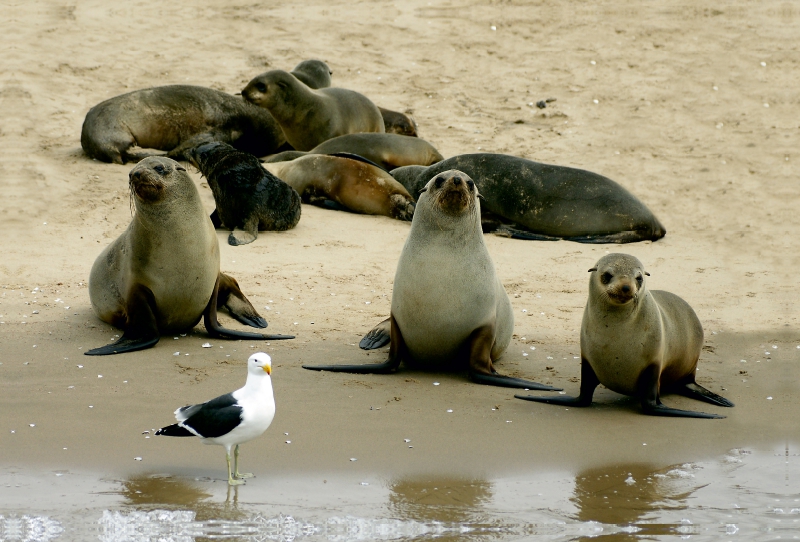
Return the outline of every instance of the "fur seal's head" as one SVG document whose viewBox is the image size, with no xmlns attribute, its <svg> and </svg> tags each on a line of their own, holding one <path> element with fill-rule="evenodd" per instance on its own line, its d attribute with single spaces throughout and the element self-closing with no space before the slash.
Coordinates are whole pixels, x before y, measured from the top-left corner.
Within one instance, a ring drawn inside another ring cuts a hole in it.
<svg viewBox="0 0 800 542">
<path fill-rule="evenodd" d="M 427 197 L 434 208 L 451 217 L 459 217 L 468 213 L 473 213 L 477 208 L 478 191 L 474 181 L 466 174 L 457 170 L 450 170 L 441 173 L 432 178 L 421 192 L 427 192 Z"/>
<path fill-rule="evenodd" d="M 332 72 L 330 68 L 324 61 L 311 59 L 300 62 L 290 73 L 310 88 L 317 89 L 330 87 L 332 82 Z"/>
<path fill-rule="evenodd" d="M 242 91 L 242 95 L 245 100 L 255 105 L 269 109 L 273 107 L 280 102 L 287 102 L 287 96 L 300 87 L 304 87 L 306 85 L 299 85 L 300 81 L 293 75 L 283 70 L 274 70 L 264 73 L 252 79 Z M 311 91 L 307 87 L 306 92 Z"/>
<path fill-rule="evenodd" d="M 129 175 L 129 185 L 132 196 L 135 196 L 136 201 L 149 204 L 161 202 L 173 195 L 185 191 L 187 183 L 194 186 L 185 169 L 176 161 L 163 157 L 148 157 L 137 164 L 131 171 Z"/>
<path fill-rule="evenodd" d="M 608 304 L 620 306 L 625 305 L 638 298 L 640 294 L 646 291 L 644 276 L 650 274 L 645 271 L 642 263 L 636 258 L 628 254 L 612 253 L 601 258 L 593 268 L 588 271 L 592 273 L 590 280 L 590 295 L 598 296 Z"/>
</svg>

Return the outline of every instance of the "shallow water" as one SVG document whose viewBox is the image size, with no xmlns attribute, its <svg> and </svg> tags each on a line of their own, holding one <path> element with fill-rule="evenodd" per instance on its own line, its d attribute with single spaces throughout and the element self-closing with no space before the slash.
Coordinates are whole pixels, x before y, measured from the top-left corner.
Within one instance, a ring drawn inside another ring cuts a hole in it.
<svg viewBox="0 0 800 542">
<path fill-rule="evenodd" d="M 767 451 L 736 449 L 714 460 L 664 466 L 617 464 L 571 473 L 553 471 L 486 480 L 423 476 L 384 480 L 379 478 L 313 477 L 272 478 L 259 484 L 229 489 L 224 481 L 155 474 L 114 481 L 74 472 L 35 473 L 3 471 L 0 476 L 0 541 L 98 540 L 109 542 L 231 540 L 330 541 L 393 540 L 606 540 L 611 541 L 660 540 L 678 537 L 696 540 L 800 540 L 800 448 L 793 444 Z"/>
</svg>

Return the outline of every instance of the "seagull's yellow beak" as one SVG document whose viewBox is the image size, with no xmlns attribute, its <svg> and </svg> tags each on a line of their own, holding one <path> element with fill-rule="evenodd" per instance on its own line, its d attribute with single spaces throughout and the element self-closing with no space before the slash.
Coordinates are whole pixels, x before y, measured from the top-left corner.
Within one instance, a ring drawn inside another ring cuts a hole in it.
<svg viewBox="0 0 800 542">
<path fill-rule="evenodd" d="M 265 365 L 264 364 L 263 369 L 267 374 L 271 375 L 271 366 L 269 365 Z"/>
</svg>

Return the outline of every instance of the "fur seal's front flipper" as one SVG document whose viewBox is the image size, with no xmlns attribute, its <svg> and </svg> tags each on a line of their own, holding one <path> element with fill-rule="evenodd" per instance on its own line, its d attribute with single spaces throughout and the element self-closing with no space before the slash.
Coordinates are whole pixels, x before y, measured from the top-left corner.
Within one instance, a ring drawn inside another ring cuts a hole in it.
<svg viewBox="0 0 800 542">
<path fill-rule="evenodd" d="M 537 402 L 567 406 L 582 407 L 587 407 L 591 405 L 593 394 L 600 381 L 588 362 L 584 359 L 581 364 L 581 383 L 579 397 L 565 396 L 529 396 L 515 395 L 515 398 Z"/>
<path fill-rule="evenodd" d="M 677 386 L 671 390 L 675 393 L 723 407 L 731 407 L 735 406 L 732 402 L 725 398 L 712 392 L 709 390 L 692 381 Z"/>
<path fill-rule="evenodd" d="M 223 328 L 219 323 L 217 317 L 217 307 L 223 305 L 228 309 L 231 315 L 239 321 L 250 326 L 263 328 L 267 327 L 267 323 L 255 310 L 241 292 L 235 279 L 220 272 L 214 287 L 211 298 L 203 314 L 204 324 L 208 332 L 211 336 L 231 339 L 244 338 L 251 339 L 274 340 L 292 339 L 296 337 L 289 335 L 269 335 L 245 332 Z"/>
<path fill-rule="evenodd" d="M 114 343 L 87 351 L 84 355 L 109 355 L 147 349 L 158 343 L 160 338 L 154 313 L 155 299 L 151 290 L 140 284 L 135 284 L 128 293 L 126 306 L 127 320 L 122 337 Z"/>
<path fill-rule="evenodd" d="M 380 348 L 389 343 L 391 338 L 390 333 L 391 324 L 390 322 L 390 318 L 387 318 L 372 329 L 362 338 L 359 344 L 360 349 L 371 350 Z"/>
<path fill-rule="evenodd" d="M 503 225 L 492 231 L 499 236 L 517 239 L 540 241 L 559 241 L 563 238 L 534 233 L 510 227 L 506 225 Z"/>
<path fill-rule="evenodd" d="M 561 388 L 557 388 L 522 379 L 501 375 L 496 372 L 493 367 L 491 357 L 492 348 L 495 341 L 495 332 L 494 325 L 488 325 L 476 329 L 470 338 L 469 353 L 469 378 L 475 383 L 503 387 L 529 389 L 548 391 L 561 391 Z"/>
<path fill-rule="evenodd" d="M 615 243 L 619 244 L 650 240 L 656 240 L 664 235 L 654 236 L 644 231 L 629 230 L 611 234 L 605 234 L 591 235 L 572 237 L 565 237 L 564 239 L 570 241 L 588 244 L 600 244 Z M 662 229 L 664 233 L 667 231 Z"/>
<path fill-rule="evenodd" d="M 229 234 L 228 241 L 229 245 L 237 246 L 251 243 L 256 240 L 258 236 L 259 218 L 258 214 L 253 214 L 245 222 L 242 228 L 236 228 Z"/>
<path fill-rule="evenodd" d="M 661 371 L 657 365 L 654 364 L 647 367 L 641 374 L 639 380 L 639 389 L 644 390 L 640 400 L 643 411 L 646 415 L 673 417 L 699 418 L 710 419 L 724 419 L 725 416 L 700 412 L 677 409 L 665 406 L 661 402 L 659 396 L 659 382 Z"/>
<path fill-rule="evenodd" d="M 371 334 L 375 329 L 382 328 L 388 321 L 391 337 L 390 349 L 388 358 L 384 363 L 376 364 L 352 365 L 333 365 L 311 366 L 303 365 L 302 367 L 310 370 L 353 373 L 358 374 L 386 374 L 395 372 L 399 366 L 406 350 L 404 341 L 394 317 L 391 317 L 380 324 L 367 335 Z"/>
</svg>

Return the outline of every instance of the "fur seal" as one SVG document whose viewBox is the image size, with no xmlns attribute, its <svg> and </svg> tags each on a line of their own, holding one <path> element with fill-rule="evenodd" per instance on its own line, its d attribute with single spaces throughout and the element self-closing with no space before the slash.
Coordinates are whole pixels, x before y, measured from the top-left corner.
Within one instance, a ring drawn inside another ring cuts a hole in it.
<svg viewBox="0 0 800 542">
<path fill-rule="evenodd" d="M 648 291 L 644 276 L 649 275 L 640 261 L 633 256 L 615 253 L 603 256 L 590 271 L 589 293 L 581 328 L 581 384 L 579 397 L 560 396 L 556 397 L 516 396 L 517 398 L 560 405 L 590 406 L 595 388 L 601 383 L 613 391 L 638 398 L 646 415 L 703 418 L 725 418 L 718 415 L 670 408 L 661 403 L 660 394 L 663 389 L 721 406 L 732 407 L 732 402 L 695 383 L 696 369 L 703 341 L 703 331 L 700 321 L 689 304 L 675 294 L 658 290 Z"/>
<path fill-rule="evenodd" d="M 157 344 L 160 333 L 191 329 L 203 318 L 209 335 L 222 338 L 289 339 L 293 336 L 249 333 L 222 328 L 217 320 L 217 307 L 224 305 L 233 317 L 247 325 L 263 328 L 268 324 L 256 311 L 241 291 L 235 279 L 219 271 L 219 247 L 213 225 L 203 209 L 197 189 L 184 168 L 173 160 L 162 157 L 148 157 L 130 171 L 131 198 L 135 206 L 135 213 L 129 227 L 97 257 L 92 268 L 89 281 L 89 296 L 94 311 L 101 320 L 124 330 L 122 337 L 115 343 L 87 351 L 86 355 L 107 355 L 144 349 Z"/>
<path fill-rule="evenodd" d="M 333 202 L 346 209 L 358 213 L 387 216 L 401 220 L 411 220 L 414 213 L 414 199 L 401 184 L 396 181 L 385 171 L 373 164 L 360 160 L 356 156 L 350 157 L 310 154 L 291 161 L 262 164 L 267 170 L 296 190 L 304 201 L 331 207 L 327 202 Z"/>
<path fill-rule="evenodd" d="M 307 369 L 357 373 L 393 373 L 404 359 L 427 367 L 448 365 L 454 361 L 468 360 L 469 376 L 474 382 L 505 387 L 551 390 L 557 389 L 529 381 L 497 374 L 492 363 L 503 354 L 511 340 L 514 326 L 514 316 L 509 298 L 497 275 L 481 231 L 478 191 L 474 182 L 464 173 L 453 170 L 440 173 L 429 181 L 418 201 L 410 232 L 400 256 L 394 282 L 389 322 L 390 346 L 389 358 L 382 364 L 354 365 L 303 366 Z"/>
<path fill-rule="evenodd" d="M 169 85 L 130 92 L 104 101 L 89 110 L 82 126 L 81 145 L 88 156 L 97 160 L 122 164 L 156 154 L 148 151 L 130 152 L 131 146 L 169 151 L 168 157 L 182 159 L 182 152 L 196 144 L 195 138 L 204 134 L 232 145 L 238 149 L 259 156 L 275 153 L 287 142 L 280 127 L 268 111 L 246 102 L 239 97 L 209 88 L 186 85 Z"/>
<path fill-rule="evenodd" d="M 291 70 L 291 74 L 312 89 L 318 89 L 330 87 L 332 82 L 332 72 L 330 68 L 324 61 L 314 59 L 310 59 L 301 62 Z"/>
<path fill-rule="evenodd" d="M 273 70 L 253 78 L 242 91 L 242 95 L 248 102 L 267 109 L 279 123 L 289 143 L 296 150 L 307 151 L 327 140 L 340 135 L 362 132 L 385 132 L 383 120 L 379 110 L 366 96 L 351 90 L 339 88 L 331 88 L 311 89 L 288 72 L 281 70 Z"/>
<path fill-rule="evenodd" d="M 477 153 L 454 156 L 429 167 L 411 166 L 394 169 L 391 174 L 412 194 L 416 194 L 431 176 L 450 169 L 462 170 L 474 179 L 484 199 L 482 203 L 484 232 L 495 231 L 515 238 L 538 240 L 554 240 L 563 239 L 587 243 L 622 243 L 660 239 L 667 231 L 645 205 L 619 184 L 603 176 L 584 170 L 540 163 L 504 154 Z"/>
<path fill-rule="evenodd" d="M 387 171 L 406 165 L 416 165 L 429 166 L 444 159 L 442 155 L 428 142 L 420 138 L 404 136 L 393 133 L 359 133 L 339 136 L 325 141 L 308 152 L 308 154 L 322 154 L 351 153 L 365 158 L 377 164 Z M 267 158 L 266 162 L 274 162 L 294 159 L 303 155 L 300 151 L 285 151 Z"/>
<path fill-rule="evenodd" d="M 257 238 L 259 230 L 283 231 L 292 228 L 299 222 L 301 214 L 301 202 L 299 194 L 291 187 L 263 168 L 257 157 L 249 153 L 238 151 L 226 143 L 210 141 L 188 150 L 185 154 L 188 159 L 206 178 L 213 193 L 217 208 L 210 217 L 215 227 L 224 227 L 233 231 L 229 234 L 228 243 L 235 246 L 252 242 Z"/>
<path fill-rule="evenodd" d="M 332 83 L 332 72 L 327 64 L 320 60 L 315 60 L 311 59 L 299 63 L 290 73 L 313 90 L 330 87 Z M 410 116 L 403 113 L 390 110 L 380 107 L 378 107 L 384 122 L 385 133 L 392 133 L 414 137 L 418 137 L 416 122 Z"/>
</svg>

